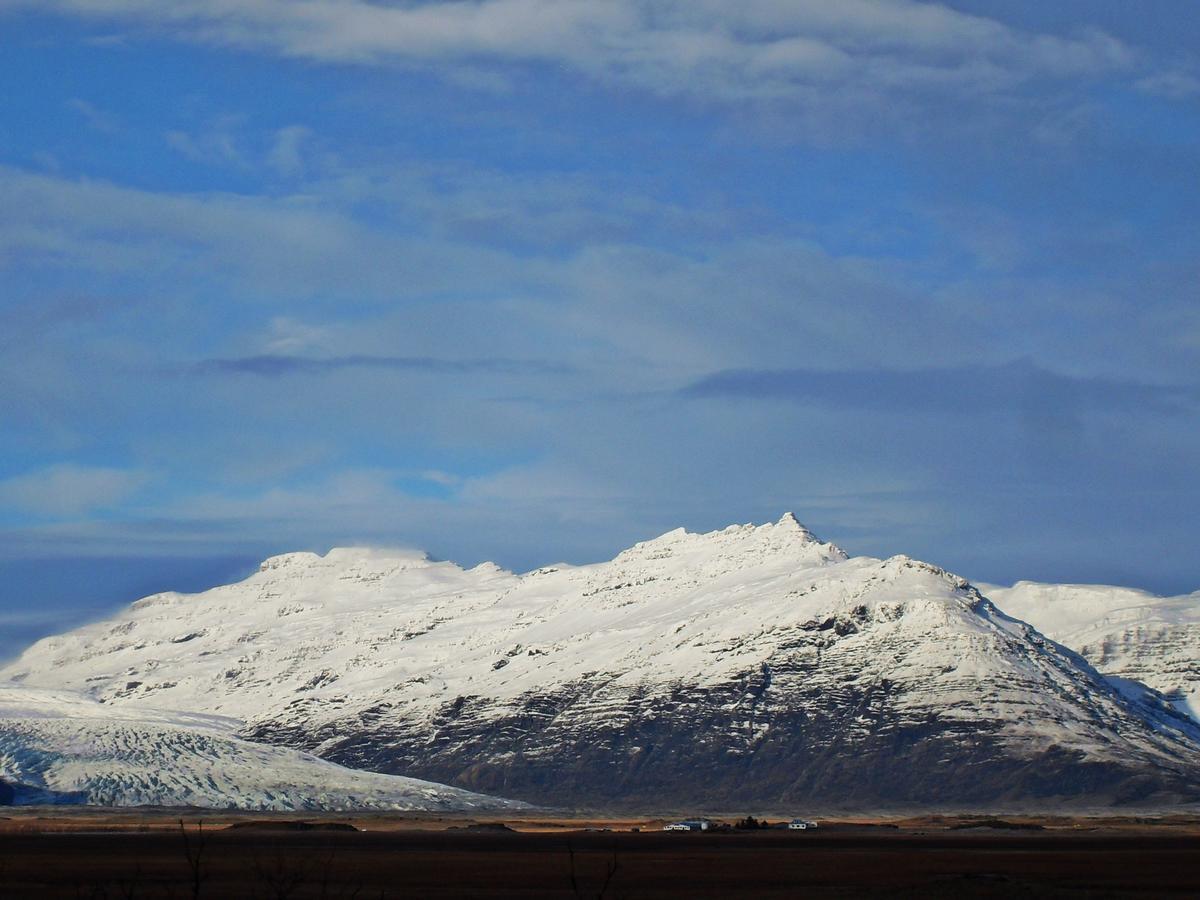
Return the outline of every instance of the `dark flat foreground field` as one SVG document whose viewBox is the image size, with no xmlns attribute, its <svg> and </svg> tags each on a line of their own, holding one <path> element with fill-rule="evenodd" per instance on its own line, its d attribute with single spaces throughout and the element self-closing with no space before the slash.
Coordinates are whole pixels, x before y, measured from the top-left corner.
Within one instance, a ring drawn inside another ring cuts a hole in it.
<svg viewBox="0 0 1200 900">
<path fill-rule="evenodd" d="M 412 825 L 376 831 L 296 831 L 255 828 L 224 830 L 209 824 L 200 835 L 190 827 L 186 845 L 178 826 L 114 832 L 38 830 L 35 821 L 0 829 L 0 897 L 95 898 L 384 898 L 497 897 L 519 898 L 804 897 L 906 896 L 911 897 L 1200 897 L 1200 839 L 1193 830 L 1164 827 L 1058 828 L 1034 832 L 900 828 L 830 828 L 817 833 L 748 832 L 689 834 L 571 831 L 567 826 L 519 833 L 421 829 Z"/>
</svg>

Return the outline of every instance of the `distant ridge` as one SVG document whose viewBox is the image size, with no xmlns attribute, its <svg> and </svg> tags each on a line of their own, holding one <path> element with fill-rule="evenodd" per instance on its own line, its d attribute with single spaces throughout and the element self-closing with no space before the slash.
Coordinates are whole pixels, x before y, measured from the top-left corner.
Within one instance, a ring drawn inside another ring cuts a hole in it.
<svg viewBox="0 0 1200 900">
<path fill-rule="evenodd" d="M 986 592 L 1005 610 L 1032 623 L 1052 638 L 1073 648 L 1106 675 L 1136 680 L 1164 694 L 1180 710 L 1200 722 L 1200 592 L 1166 598 L 1136 589 L 1099 585 L 1045 584 L 1023 581 L 1010 587 L 986 586 Z"/>
</svg>

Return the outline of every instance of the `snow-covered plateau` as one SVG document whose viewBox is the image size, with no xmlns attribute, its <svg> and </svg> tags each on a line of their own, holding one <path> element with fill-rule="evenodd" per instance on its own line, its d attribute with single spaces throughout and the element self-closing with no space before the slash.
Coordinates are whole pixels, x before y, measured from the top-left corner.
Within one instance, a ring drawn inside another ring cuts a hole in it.
<svg viewBox="0 0 1200 900">
<path fill-rule="evenodd" d="M 776 523 L 697 534 L 676 530 L 592 566 L 551 565 L 519 576 L 487 563 L 468 570 L 412 552 L 348 549 L 274 556 L 247 580 L 194 595 L 164 593 L 140 600 L 113 619 L 40 641 L 0 672 L 0 676 L 27 687 L 81 692 L 115 715 L 164 708 L 232 719 L 241 739 L 303 751 L 357 769 L 419 777 L 487 793 L 554 805 L 821 804 L 916 806 L 1163 804 L 1200 801 L 1200 728 L 1155 692 L 1102 676 L 1087 660 L 1002 612 L 968 582 L 912 558 L 853 557 L 819 540 L 788 514 Z"/>
<path fill-rule="evenodd" d="M 75 693 L 39 690 L 0 684 L 0 791 L 6 804 L 80 803 L 113 806 L 182 806 L 260 810 L 456 810 L 512 807 L 521 805 L 419 780 L 352 770 L 299 751 L 242 741 L 230 733 L 231 721 L 203 715 L 106 706 Z"/>
</svg>

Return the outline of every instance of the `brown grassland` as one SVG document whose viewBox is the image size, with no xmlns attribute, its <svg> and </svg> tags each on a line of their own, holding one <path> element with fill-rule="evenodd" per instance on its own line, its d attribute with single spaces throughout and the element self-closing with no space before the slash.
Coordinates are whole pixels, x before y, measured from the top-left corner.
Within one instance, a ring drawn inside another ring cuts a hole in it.
<svg viewBox="0 0 1200 900">
<path fill-rule="evenodd" d="M 472 897 L 538 898 L 785 897 L 1200 897 L 1200 818 L 1060 818 L 939 816 L 823 820 L 818 831 L 733 830 L 696 834 L 662 833 L 663 819 L 550 816 L 543 812 L 504 818 L 503 823 L 466 816 L 352 815 L 309 817 L 196 811 L 6 809 L 0 820 L 0 898 L 409 898 Z"/>
</svg>

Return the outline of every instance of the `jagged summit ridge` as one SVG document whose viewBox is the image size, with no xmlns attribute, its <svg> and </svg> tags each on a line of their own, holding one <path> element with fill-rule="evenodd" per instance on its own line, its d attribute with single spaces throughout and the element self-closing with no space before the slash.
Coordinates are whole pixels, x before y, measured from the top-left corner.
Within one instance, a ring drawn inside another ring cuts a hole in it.
<svg viewBox="0 0 1200 900">
<path fill-rule="evenodd" d="M 716 544 L 744 549 L 752 545 L 779 552 L 799 550 L 813 544 L 831 558 L 846 558 L 847 554 L 840 548 L 819 538 L 790 511 L 783 514 L 776 522 L 763 524 L 736 524 L 709 532 L 692 532 L 680 527 L 648 540 L 637 543 L 619 555 L 624 556 L 686 545 L 694 547 Z M 397 549 L 359 546 L 333 547 L 323 555 L 309 551 L 290 552 L 269 557 L 260 564 L 259 572 L 340 567 L 350 570 L 377 571 L 407 567 L 448 566 L 463 571 L 457 563 L 435 560 L 424 550 L 401 548 Z M 471 569 L 511 574 L 508 570 L 491 561 L 484 561 Z M 556 568 L 576 568 L 561 563 Z"/>
<path fill-rule="evenodd" d="M 1007 796 L 1069 796 L 1118 801 L 1196 793 L 1198 731 L 1155 699 L 1127 697 L 1076 655 L 1000 612 L 968 582 L 933 565 L 903 557 L 851 557 L 786 516 L 775 522 L 693 534 L 678 528 L 594 565 L 545 567 L 520 575 L 484 565 L 473 569 L 383 552 L 343 552 L 265 568 L 244 581 L 179 601 L 136 606 L 111 620 L 41 642 L 0 673 L 29 685 L 83 690 L 107 705 L 167 707 L 234 717 L 244 737 L 296 747 L 356 767 L 414 775 L 467 788 L 546 802 L 673 802 L 696 801 L 779 802 L 830 797 L 849 802 L 992 802 Z"/>
<path fill-rule="evenodd" d="M 823 542 L 797 519 L 793 513 L 787 512 L 776 522 L 759 525 L 737 524 L 709 532 L 694 533 L 680 527 L 650 540 L 637 543 L 617 556 L 613 562 L 640 560 L 646 561 L 667 560 L 694 562 L 705 556 L 712 556 L 728 561 L 740 560 L 758 565 L 767 557 L 790 557 L 800 565 L 846 559 L 848 554 L 832 543 Z"/>
</svg>

